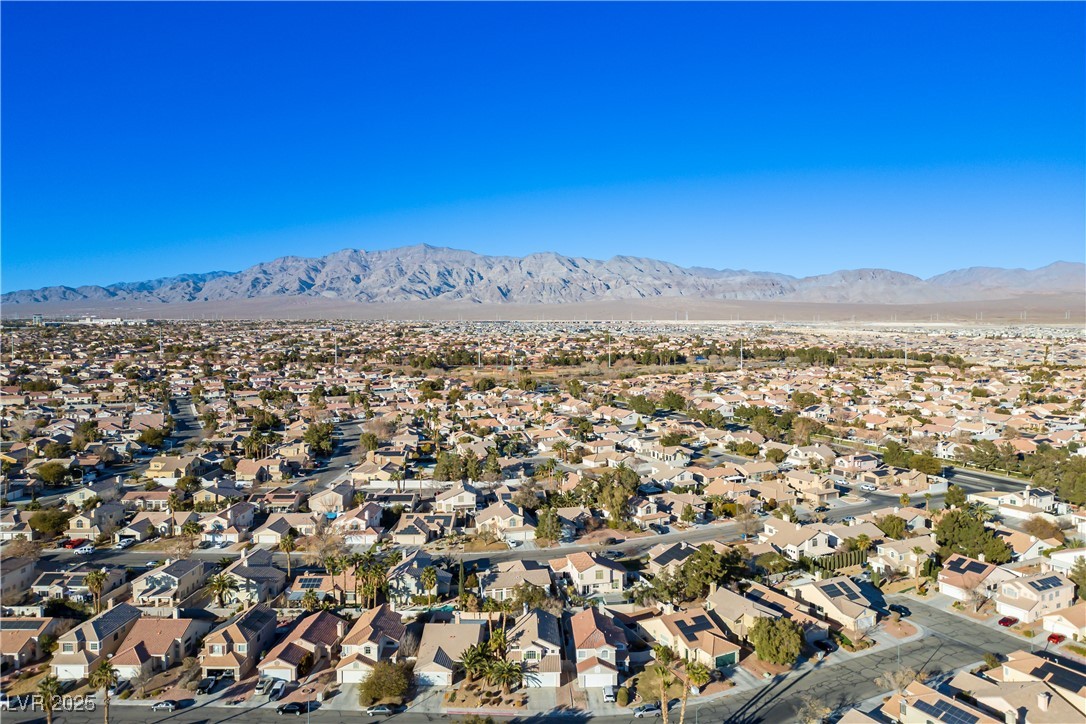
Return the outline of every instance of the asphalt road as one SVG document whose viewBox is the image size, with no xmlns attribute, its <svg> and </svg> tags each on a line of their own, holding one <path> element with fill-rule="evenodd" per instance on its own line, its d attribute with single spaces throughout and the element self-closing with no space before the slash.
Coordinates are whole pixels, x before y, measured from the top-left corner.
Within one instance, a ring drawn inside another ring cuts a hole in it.
<svg viewBox="0 0 1086 724">
<path fill-rule="evenodd" d="M 763 687 L 698 705 L 690 703 L 687 713 L 688 721 L 725 722 L 739 724 L 795 722 L 797 704 L 802 694 L 810 694 L 835 709 L 851 706 L 886 692 L 874 682 L 881 672 L 906 666 L 933 676 L 982 661 L 985 652 L 1003 654 L 1030 647 L 1024 639 L 912 599 L 905 601 L 913 613 L 910 619 L 929 632 L 925 638 L 876 653 L 840 661 L 835 653 L 818 666 L 770 679 Z M 110 709 L 110 720 L 119 724 L 143 724 L 147 722 L 165 722 L 169 724 L 205 724 L 282 721 L 272 707 L 238 710 L 205 706 L 186 708 L 173 713 L 151 713 L 147 707 L 115 705 Z M 518 723 L 551 721 L 576 722 L 591 719 L 607 722 L 634 722 L 633 715 L 595 716 L 588 712 L 577 711 L 527 715 L 510 719 Z M 334 711 L 316 709 L 310 717 L 321 724 L 338 724 L 371 720 L 359 711 Z M 409 711 L 389 718 L 398 724 L 419 724 L 425 722 L 448 721 L 450 717 Z M 97 712 L 93 714 L 60 714 L 53 719 L 58 724 L 80 724 L 101 715 Z M 44 716 L 23 712 L 5 713 L 4 722 L 44 722 Z"/>
</svg>

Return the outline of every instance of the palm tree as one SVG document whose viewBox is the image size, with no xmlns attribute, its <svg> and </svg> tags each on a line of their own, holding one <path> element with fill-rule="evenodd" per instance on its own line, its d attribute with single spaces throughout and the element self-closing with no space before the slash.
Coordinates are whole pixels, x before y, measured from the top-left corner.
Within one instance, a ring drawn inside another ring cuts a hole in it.
<svg viewBox="0 0 1086 724">
<path fill-rule="evenodd" d="M 335 578 L 345 569 L 338 557 L 333 556 L 326 560 L 325 567 L 326 572 L 331 579 L 334 587 Z"/>
<path fill-rule="evenodd" d="M 858 549 L 862 552 L 866 553 L 870 549 L 872 541 L 867 534 L 860 534 L 855 540 Z"/>
<path fill-rule="evenodd" d="M 228 556 L 223 556 L 225 557 L 220 558 L 218 562 L 220 569 L 224 569 L 228 567 L 234 563 L 234 559 Z"/>
<path fill-rule="evenodd" d="M 700 690 L 710 679 L 710 672 L 707 666 L 697 661 L 688 661 L 685 666 L 685 670 L 687 681 L 685 682 L 680 714 L 679 724 L 684 724 L 687 705 L 687 700 L 691 683 Z"/>
<path fill-rule="evenodd" d="M 492 659 L 490 652 L 483 644 L 477 644 L 469 646 L 465 649 L 461 656 L 461 666 L 468 678 L 470 684 L 477 678 L 485 673 Z"/>
<path fill-rule="evenodd" d="M 501 685 L 503 694 L 509 695 L 512 686 L 518 686 L 523 682 L 524 674 L 522 666 L 520 662 L 509 661 L 502 659 L 497 659 L 487 668 L 487 678 L 489 683 Z"/>
<path fill-rule="evenodd" d="M 405 477 L 404 472 L 396 468 L 390 475 L 391 481 L 395 483 L 397 493 L 401 493 L 401 485 Z"/>
<path fill-rule="evenodd" d="M 296 540 L 294 536 L 288 533 L 280 538 L 279 547 L 280 551 L 286 554 L 287 570 L 287 579 L 289 580 L 291 576 L 291 553 L 295 551 L 296 547 Z"/>
<path fill-rule="evenodd" d="M 921 562 L 921 556 L 923 556 L 925 551 L 921 546 L 913 546 L 912 551 L 916 557 L 915 572 L 915 582 L 916 592 L 920 593 Z"/>
<path fill-rule="evenodd" d="M 100 613 L 101 609 L 101 594 L 107 579 L 106 573 L 103 570 L 97 569 L 88 573 L 84 579 L 84 583 L 94 596 L 95 614 Z"/>
<path fill-rule="evenodd" d="M 559 454 L 562 461 L 567 463 L 568 459 L 568 455 L 570 448 L 569 442 L 565 440 L 557 440 L 552 447 L 553 450 Z"/>
<path fill-rule="evenodd" d="M 54 675 L 50 674 L 42 679 L 37 688 L 37 692 L 41 700 L 41 705 L 46 717 L 46 724 L 52 724 L 52 717 L 55 705 L 61 693 L 61 687 L 58 678 Z"/>
<path fill-rule="evenodd" d="M 492 632 L 489 643 L 490 649 L 494 656 L 500 659 L 504 658 L 507 648 L 508 643 L 506 634 L 504 628 L 498 628 Z"/>
<path fill-rule="evenodd" d="M 104 690 L 103 701 L 104 724 L 109 724 L 109 715 L 110 693 L 111 689 L 116 685 L 119 679 L 117 671 L 108 660 L 104 660 L 94 669 L 89 678 L 90 687 L 94 690 Z"/>
<path fill-rule="evenodd" d="M 302 604 L 305 609 L 310 612 L 314 611 L 318 606 L 320 602 L 319 601 L 316 592 L 312 589 L 308 589 L 303 595 L 301 601 Z"/>
<path fill-rule="evenodd" d="M 213 594 L 217 601 L 220 608 L 224 606 L 225 597 L 229 592 L 237 590 L 239 586 L 237 580 L 230 575 L 224 573 L 220 573 L 209 577 L 207 585 L 208 590 Z"/>
<path fill-rule="evenodd" d="M 675 682 L 668 666 L 660 664 L 654 668 L 659 680 L 661 711 L 663 724 L 667 724 L 669 704 L 667 693 L 670 688 Z"/>
<path fill-rule="evenodd" d="M 420 581 L 429 598 L 429 602 L 432 606 L 433 598 L 433 594 L 437 584 L 437 570 L 432 566 L 427 566 L 422 572 L 420 576 Z"/>
</svg>

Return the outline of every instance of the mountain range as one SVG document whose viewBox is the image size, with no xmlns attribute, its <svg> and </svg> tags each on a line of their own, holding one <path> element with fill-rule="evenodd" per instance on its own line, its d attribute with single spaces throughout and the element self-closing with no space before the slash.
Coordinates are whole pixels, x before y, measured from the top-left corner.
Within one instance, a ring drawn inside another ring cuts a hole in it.
<svg viewBox="0 0 1086 724">
<path fill-rule="evenodd" d="M 423 245 L 376 251 L 345 249 L 317 258 L 283 257 L 234 272 L 195 273 L 106 286 L 57 286 L 10 292 L 0 298 L 5 305 L 116 301 L 170 304 L 277 297 L 321 298 L 364 303 L 406 302 L 433 299 L 479 303 L 559 304 L 591 301 L 678 297 L 710 299 L 889 304 L 1003 299 L 1037 294 L 1082 293 L 1086 290 L 1086 265 L 1079 262 L 1057 262 L 1034 270 L 979 267 L 955 270 L 926 279 L 886 269 L 853 269 L 802 278 L 769 272 L 679 266 L 659 260 L 627 256 L 598 260 L 546 252 L 519 257 L 482 255 L 469 251 Z"/>
</svg>

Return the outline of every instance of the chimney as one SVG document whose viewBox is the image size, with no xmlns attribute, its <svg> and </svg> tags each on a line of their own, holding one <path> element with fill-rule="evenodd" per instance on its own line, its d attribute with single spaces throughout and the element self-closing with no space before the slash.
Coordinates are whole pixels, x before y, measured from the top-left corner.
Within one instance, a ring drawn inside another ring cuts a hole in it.
<svg viewBox="0 0 1086 724">
<path fill-rule="evenodd" d="M 1050 692 L 1045 691 L 1037 694 L 1037 705 L 1040 711 L 1047 712 L 1049 708 L 1050 701 L 1052 696 Z"/>
<path fill-rule="evenodd" d="M 986 562 L 985 558 L 986 558 L 984 553 L 980 553 L 979 555 L 978 553 L 978 560 L 983 563 Z"/>
<path fill-rule="evenodd" d="M 895 506 L 893 510 L 893 511 L 895 514 L 900 512 L 900 508 L 899 506 Z"/>
<path fill-rule="evenodd" d="M 709 595 L 711 595 L 715 594 L 718 589 L 718 584 L 714 581 L 710 583 L 709 590 Z"/>
</svg>

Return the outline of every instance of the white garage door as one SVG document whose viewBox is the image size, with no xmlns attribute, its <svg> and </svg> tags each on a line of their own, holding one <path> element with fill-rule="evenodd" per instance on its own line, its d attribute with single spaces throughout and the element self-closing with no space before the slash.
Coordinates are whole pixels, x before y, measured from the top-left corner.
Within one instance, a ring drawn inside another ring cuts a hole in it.
<svg viewBox="0 0 1086 724">
<path fill-rule="evenodd" d="M 600 688 L 607 686 L 614 685 L 616 677 L 613 673 L 586 673 L 581 676 L 583 681 L 582 688 Z"/>
<path fill-rule="evenodd" d="M 271 678 L 278 679 L 289 682 L 293 680 L 293 674 L 290 669 L 284 668 L 263 668 L 260 673 Z"/>
<path fill-rule="evenodd" d="M 416 684 L 422 686 L 450 686 L 449 674 L 442 672 L 417 672 L 415 676 Z"/>
</svg>

